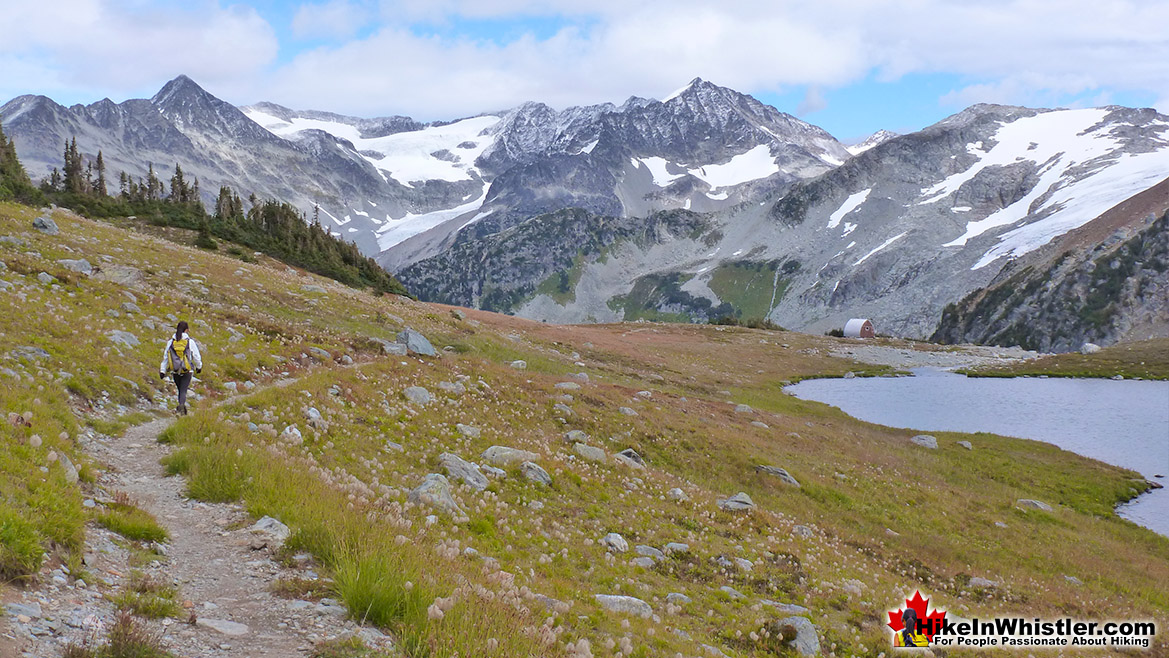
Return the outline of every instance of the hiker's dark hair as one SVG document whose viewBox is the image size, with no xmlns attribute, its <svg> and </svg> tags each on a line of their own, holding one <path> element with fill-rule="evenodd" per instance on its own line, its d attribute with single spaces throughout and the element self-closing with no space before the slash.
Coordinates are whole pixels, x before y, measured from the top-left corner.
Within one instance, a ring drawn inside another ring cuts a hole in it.
<svg viewBox="0 0 1169 658">
<path fill-rule="evenodd" d="M 179 340 L 182 338 L 182 334 L 187 331 L 188 327 L 188 323 L 185 321 L 181 321 L 177 324 L 175 336 L 175 340 Z"/>
</svg>

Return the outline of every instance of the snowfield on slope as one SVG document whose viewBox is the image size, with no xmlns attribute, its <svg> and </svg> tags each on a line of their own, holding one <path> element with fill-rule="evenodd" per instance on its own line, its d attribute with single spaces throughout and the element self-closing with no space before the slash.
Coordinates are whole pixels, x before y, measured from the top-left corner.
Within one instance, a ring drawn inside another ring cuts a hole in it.
<svg viewBox="0 0 1169 658">
<path fill-rule="evenodd" d="M 712 189 L 727 188 L 768 177 L 780 172 L 781 168 L 772 155 L 768 145 L 760 145 L 731 158 L 728 162 L 720 164 L 712 164 L 689 168 L 669 162 L 663 158 L 655 156 L 631 159 L 634 167 L 645 166 L 653 176 L 654 184 L 660 187 L 665 187 L 687 173 L 707 183 Z M 669 168 L 683 171 L 679 173 L 670 173 Z"/>
<path fill-rule="evenodd" d="M 316 129 L 351 142 L 359 153 L 385 175 L 407 187 L 413 187 L 412 183 L 430 180 L 454 182 L 473 179 L 472 173 L 478 173 L 473 163 L 494 140 L 494 136 L 482 133 L 499 121 L 499 117 L 489 116 L 466 119 L 442 126 L 436 126 L 374 138 L 362 138 L 357 127 L 343 123 L 297 117 L 290 122 L 254 109 L 248 109 L 245 114 L 258 124 L 278 136 L 287 138 L 303 130 Z M 445 152 L 451 155 L 440 158 L 432 154 Z M 381 157 L 365 155 L 365 151 L 376 153 Z"/>
</svg>

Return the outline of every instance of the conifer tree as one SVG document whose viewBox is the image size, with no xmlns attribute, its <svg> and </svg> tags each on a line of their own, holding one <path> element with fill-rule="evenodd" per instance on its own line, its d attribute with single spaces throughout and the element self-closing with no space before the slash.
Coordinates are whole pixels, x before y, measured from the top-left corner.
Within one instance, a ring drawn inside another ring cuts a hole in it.
<svg viewBox="0 0 1169 658">
<path fill-rule="evenodd" d="M 96 160 L 95 168 L 97 177 L 94 186 L 94 192 L 97 196 L 102 197 L 108 196 L 105 172 L 105 166 L 103 156 L 101 150 L 99 150 Z"/>
</svg>

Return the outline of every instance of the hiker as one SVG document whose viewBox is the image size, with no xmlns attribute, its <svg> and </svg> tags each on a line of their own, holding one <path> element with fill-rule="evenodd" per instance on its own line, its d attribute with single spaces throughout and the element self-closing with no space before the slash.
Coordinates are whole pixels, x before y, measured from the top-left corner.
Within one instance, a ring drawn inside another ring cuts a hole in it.
<svg viewBox="0 0 1169 658">
<path fill-rule="evenodd" d="M 159 369 L 161 379 L 165 380 L 168 374 L 172 376 L 178 390 L 178 406 L 175 412 L 181 415 L 187 415 L 186 396 L 193 374 L 201 373 L 202 365 L 200 353 L 196 343 L 186 332 L 188 328 L 188 322 L 181 321 L 177 324 L 174 336 L 168 340 Z"/>
<path fill-rule="evenodd" d="M 902 615 L 902 619 L 904 626 L 903 630 L 898 632 L 894 636 L 893 647 L 925 647 L 929 645 L 929 641 L 926 635 L 922 634 L 919 627 L 919 622 L 916 611 L 912 608 L 907 608 Z"/>
</svg>

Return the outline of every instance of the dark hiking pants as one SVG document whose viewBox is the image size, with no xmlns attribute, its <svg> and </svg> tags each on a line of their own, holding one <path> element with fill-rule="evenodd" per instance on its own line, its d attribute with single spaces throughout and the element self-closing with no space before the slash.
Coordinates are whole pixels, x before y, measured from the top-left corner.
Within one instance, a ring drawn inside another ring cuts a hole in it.
<svg viewBox="0 0 1169 658">
<path fill-rule="evenodd" d="M 174 374 L 173 379 L 178 391 L 178 404 L 180 409 L 185 408 L 187 393 L 192 377 L 192 373 L 188 372 L 183 374 Z"/>
</svg>

